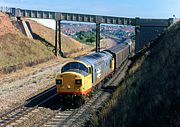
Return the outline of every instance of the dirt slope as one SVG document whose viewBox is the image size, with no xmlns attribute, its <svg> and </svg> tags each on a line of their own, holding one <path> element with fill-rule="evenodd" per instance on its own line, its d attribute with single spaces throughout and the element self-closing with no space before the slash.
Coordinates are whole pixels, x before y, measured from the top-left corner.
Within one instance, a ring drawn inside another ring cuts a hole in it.
<svg viewBox="0 0 180 127">
<path fill-rule="evenodd" d="M 99 114 L 92 117 L 91 123 L 95 126 L 101 126 L 106 127 L 110 126 L 129 127 L 180 127 L 180 58 L 180 42 L 179 44 L 180 36 L 180 21 L 168 29 L 168 31 L 155 42 L 150 51 L 145 54 L 142 58 L 137 61 L 129 71 L 129 74 L 127 78 L 121 85 L 107 104 L 102 110 L 98 112 Z"/>
<path fill-rule="evenodd" d="M 37 21 L 28 20 L 30 24 L 31 28 L 33 32 L 33 36 L 38 39 L 44 42 L 48 42 L 52 45 L 56 45 L 54 43 L 55 34 L 54 30 L 53 30 L 42 25 L 36 22 Z M 72 51 L 81 50 L 83 48 L 87 48 L 89 47 L 67 36 L 62 33 L 61 32 L 62 42 L 62 48 L 63 52 L 68 52 Z"/>
<path fill-rule="evenodd" d="M 0 71 L 6 71 L 6 67 L 13 66 L 13 67 L 16 71 L 16 67 L 15 65 L 21 64 L 21 66 L 31 64 L 38 63 L 42 61 L 45 61 L 53 57 L 55 57 L 54 56 L 51 51 L 47 50 L 47 48 L 39 42 L 34 40 L 29 39 L 20 32 L 12 23 L 11 19 L 6 15 L 2 13 L 0 15 Z"/>
<path fill-rule="evenodd" d="M 0 36 L 7 34 L 15 34 L 20 36 L 21 35 L 17 33 L 19 33 L 19 30 L 14 27 L 8 16 L 1 12 L 0 13 Z"/>
</svg>

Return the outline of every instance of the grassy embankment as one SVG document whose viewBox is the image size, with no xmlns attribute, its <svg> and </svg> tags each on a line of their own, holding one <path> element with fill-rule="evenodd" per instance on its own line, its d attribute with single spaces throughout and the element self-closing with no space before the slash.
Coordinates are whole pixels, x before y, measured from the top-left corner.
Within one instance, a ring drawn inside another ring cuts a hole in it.
<svg viewBox="0 0 180 127">
<path fill-rule="evenodd" d="M 2 13 L 0 13 L 0 72 L 7 73 L 12 71 L 16 71 L 16 70 L 24 67 L 25 66 L 31 66 L 48 60 L 53 58 L 54 56 L 52 52 L 48 50 L 47 49 L 45 46 L 38 41 L 37 40 L 29 39 L 24 35 L 12 24 L 12 20 L 6 15 Z"/>
<path fill-rule="evenodd" d="M 157 39 L 150 50 L 143 56 L 135 62 L 133 66 L 129 69 L 128 74 L 125 80 L 116 91 L 111 98 L 106 104 L 97 114 L 92 116 L 89 125 L 107 127 L 119 126 L 120 127 L 180 127 L 180 40 L 180 21 L 167 30 L 164 35 Z"/>
<path fill-rule="evenodd" d="M 0 67 L 6 67 L 16 65 L 20 63 L 33 64 L 33 62 L 40 61 L 47 58 L 53 57 L 53 54 L 49 51 L 46 48 L 46 47 L 39 43 L 35 41 L 29 39 L 24 36 L 19 36 L 15 34 L 9 33 L 6 34 L 1 36 L 0 37 Z"/>
</svg>

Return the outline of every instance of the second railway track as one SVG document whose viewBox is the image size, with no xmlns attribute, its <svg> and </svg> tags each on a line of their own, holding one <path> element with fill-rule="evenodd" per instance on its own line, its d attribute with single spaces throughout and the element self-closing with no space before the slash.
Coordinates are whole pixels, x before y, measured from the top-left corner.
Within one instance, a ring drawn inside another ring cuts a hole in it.
<svg viewBox="0 0 180 127">
<path fill-rule="evenodd" d="M 56 88 L 55 87 L 51 87 L 51 88 L 40 94 L 28 100 L 23 104 L 18 106 L 18 107 L 12 109 L 0 115 L 0 127 L 4 127 L 11 124 L 12 123 L 26 115 L 30 112 L 38 108 L 38 106 L 44 103 L 55 96 L 56 92 Z"/>
</svg>

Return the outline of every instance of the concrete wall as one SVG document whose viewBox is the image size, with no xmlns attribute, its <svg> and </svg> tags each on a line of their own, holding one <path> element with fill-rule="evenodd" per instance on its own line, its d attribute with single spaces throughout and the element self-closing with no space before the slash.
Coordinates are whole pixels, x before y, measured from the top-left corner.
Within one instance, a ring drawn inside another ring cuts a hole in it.
<svg viewBox="0 0 180 127">
<path fill-rule="evenodd" d="M 155 38 L 163 32 L 164 32 L 164 30 L 168 27 L 160 27 L 156 26 L 154 27 L 150 26 L 152 27 L 144 26 L 140 26 L 142 27 L 136 27 L 135 31 L 136 33 L 135 39 L 136 43 L 135 47 L 135 51 L 138 52 L 142 49 L 147 45 L 148 45 L 148 43 L 155 39 Z"/>
</svg>

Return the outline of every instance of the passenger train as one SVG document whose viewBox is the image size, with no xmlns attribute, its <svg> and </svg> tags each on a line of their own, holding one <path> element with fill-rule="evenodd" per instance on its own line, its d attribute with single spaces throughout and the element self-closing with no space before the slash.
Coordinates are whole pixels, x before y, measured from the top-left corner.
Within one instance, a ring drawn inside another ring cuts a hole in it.
<svg viewBox="0 0 180 127">
<path fill-rule="evenodd" d="M 85 100 L 82 98 L 88 96 L 90 92 L 94 89 L 94 87 L 99 85 L 102 80 L 103 80 L 114 73 L 121 65 L 125 60 L 127 60 L 133 49 L 132 47 L 132 43 L 131 39 L 127 39 L 125 42 L 117 45 L 108 49 L 95 53 L 94 53 L 77 58 L 72 61 L 65 64 L 62 68 L 61 73 L 57 75 L 56 80 L 57 93 L 61 95 L 63 99 L 67 99 L 66 100 L 70 99 L 76 103 L 83 103 L 79 101 Z"/>
</svg>

